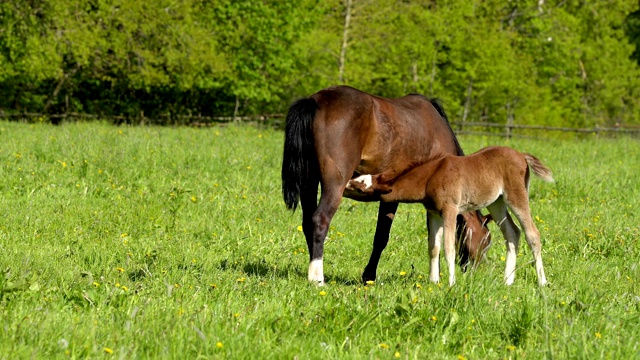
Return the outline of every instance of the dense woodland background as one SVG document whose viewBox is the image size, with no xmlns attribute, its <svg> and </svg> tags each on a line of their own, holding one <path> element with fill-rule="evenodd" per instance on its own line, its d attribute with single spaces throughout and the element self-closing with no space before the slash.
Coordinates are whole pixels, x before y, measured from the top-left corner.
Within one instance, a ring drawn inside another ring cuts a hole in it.
<svg viewBox="0 0 640 360">
<path fill-rule="evenodd" d="M 82 113 L 167 119 L 182 115 L 229 116 L 284 113 L 291 101 L 328 86 L 343 83 L 383 96 L 395 97 L 414 92 L 442 99 L 451 117 L 457 120 L 564 126 L 610 126 L 618 124 L 640 124 L 640 6 L 638 0 L 420 0 L 412 1 L 390 0 L 214 0 L 4 0 L 0 2 L 0 113 L 9 114 L 32 112 L 51 114 Z"/>
</svg>

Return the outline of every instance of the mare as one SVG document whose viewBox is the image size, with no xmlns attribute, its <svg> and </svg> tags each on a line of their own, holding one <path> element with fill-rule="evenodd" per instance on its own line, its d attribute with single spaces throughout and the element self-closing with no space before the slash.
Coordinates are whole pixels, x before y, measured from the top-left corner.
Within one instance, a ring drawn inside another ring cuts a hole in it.
<svg viewBox="0 0 640 360">
<path fill-rule="evenodd" d="M 387 172 L 374 175 L 363 175 L 349 182 L 346 188 L 383 201 L 423 203 L 429 214 L 430 281 L 439 282 L 439 254 L 443 236 L 445 257 L 449 268 L 449 285 L 453 285 L 455 281 L 454 265 L 455 253 L 454 235 L 457 215 L 463 212 L 487 208 L 500 229 L 506 240 L 507 253 L 504 279 L 507 285 L 511 285 L 515 277 L 516 258 L 519 245 L 520 231 L 513 221 L 507 210 L 508 208 L 518 220 L 525 234 L 525 238 L 533 254 L 539 286 L 544 286 L 547 282 L 544 272 L 541 255 L 540 235 L 532 219 L 529 206 L 529 193 L 530 169 L 535 175 L 548 182 L 553 182 L 552 172 L 532 155 L 520 152 L 507 147 L 488 147 L 468 156 L 459 156 L 447 155 L 442 158 L 418 164 L 401 174 Z"/>
<path fill-rule="evenodd" d="M 345 189 L 349 180 L 362 174 L 375 174 L 384 172 L 391 175 L 399 174 L 416 162 L 424 162 L 450 154 L 463 155 L 462 150 L 450 126 L 444 111 L 437 101 L 414 94 L 394 99 L 389 99 L 371 95 L 348 86 L 334 86 L 292 103 L 287 113 L 282 171 L 282 192 L 287 207 L 295 211 L 299 201 L 302 208 L 302 226 L 310 256 L 308 279 L 320 285 L 324 284 L 323 260 L 324 242 L 332 219 L 338 208 L 343 196 L 362 201 L 377 200 L 372 197 Z M 374 281 L 380 257 L 388 242 L 390 229 L 398 206 L 397 202 L 382 201 L 379 206 L 378 217 L 371 256 L 362 276 L 363 281 Z M 467 216 L 466 226 L 473 230 L 474 236 L 468 237 L 462 247 L 464 261 L 480 259 L 489 243 L 487 235 L 489 230 L 482 226 L 482 220 L 478 212 Z M 318 185 L 322 190 L 318 201 Z"/>
</svg>

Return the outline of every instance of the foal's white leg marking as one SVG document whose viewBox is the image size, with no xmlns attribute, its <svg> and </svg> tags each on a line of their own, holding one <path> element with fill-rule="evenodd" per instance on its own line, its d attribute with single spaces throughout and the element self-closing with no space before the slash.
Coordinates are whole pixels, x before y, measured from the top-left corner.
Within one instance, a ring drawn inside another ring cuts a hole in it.
<svg viewBox="0 0 640 360">
<path fill-rule="evenodd" d="M 368 174 L 366 175 L 362 175 L 358 177 L 351 180 L 352 181 L 357 182 L 361 182 L 365 184 L 365 188 L 367 188 L 367 189 L 371 187 L 373 183 L 372 180 L 372 175 Z"/>
<path fill-rule="evenodd" d="M 541 255 L 539 253 L 536 259 L 536 271 L 537 273 L 539 286 L 544 286 L 548 283 L 546 279 L 543 267 Z"/>
<path fill-rule="evenodd" d="M 507 252 L 506 257 L 506 261 L 504 277 L 505 283 L 507 285 L 513 284 L 515 276 L 517 252 L 519 245 L 520 230 L 515 225 L 508 213 L 506 204 L 501 197 L 497 201 L 487 207 L 497 225 L 498 225 L 505 239 Z"/>
<path fill-rule="evenodd" d="M 449 286 L 453 286 L 455 283 L 455 230 L 456 218 L 457 212 L 449 210 L 448 209 L 447 214 L 443 214 L 444 227 L 444 247 L 445 257 L 448 265 L 449 275 Z"/>
<path fill-rule="evenodd" d="M 510 239 L 508 239 L 506 244 L 507 248 L 506 260 L 505 273 L 504 277 L 506 285 L 512 285 L 514 281 L 515 277 L 516 266 L 517 252 L 517 245 Z"/>
<path fill-rule="evenodd" d="M 317 283 L 317 285 L 322 286 L 324 285 L 323 266 L 323 259 L 316 259 L 311 261 L 309 265 L 308 280 L 311 282 Z"/>
<path fill-rule="evenodd" d="M 442 218 L 436 215 L 430 214 L 429 213 L 427 221 L 428 225 L 429 241 L 430 269 L 430 281 L 437 283 L 440 281 L 440 277 L 439 273 L 440 269 L 439 264 L 439 256 L 444 230 Z"/>
</svg>

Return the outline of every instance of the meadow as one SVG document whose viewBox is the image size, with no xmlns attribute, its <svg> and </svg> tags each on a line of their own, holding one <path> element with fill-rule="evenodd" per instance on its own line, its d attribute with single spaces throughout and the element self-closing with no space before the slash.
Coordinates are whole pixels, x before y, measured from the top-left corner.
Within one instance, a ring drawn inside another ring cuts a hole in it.
<svg viewBox="0 0 640 360">
<path fill-rule="evenodd" d="M 424 209 L 419 205 L 400 205 L 374 285 L 363 285 L 359 279 L 370 253 L 378 205 L 344 199 L 330 229 L 325 251 L 325 288 L 307 283 L 308 252 L 300 226 L 300 212 L 286 211 L 281 195 L 280 174 L 283 131 L 247 126 L 201 128 L 119 127 L 98 123 L 76 123 L 57 125 L 0 122 L 0 359 L 33 358 L 172 358 L 297 359 L 354 358 L 393 359 L 640 358 L 640 188 L 638 181 L 640 142 L 636 139 L 511 139 L 465 136 L 459 138 L 466 153 L 497 143 L 535 154 L 554 171 L 555 185 L 531 179 L 531 208 L 542 237 L 544 266 L 551 286 L 538 288 L 530 252 L 522 239 L 515 284 L 507 288 L 502 282 L 505 248 L 497 227 L 492 223 L 493 244 L 484 263 L 474 271 L 459 274 L 454 287 L 428 282 L 428 261 Z"/>
</svg>

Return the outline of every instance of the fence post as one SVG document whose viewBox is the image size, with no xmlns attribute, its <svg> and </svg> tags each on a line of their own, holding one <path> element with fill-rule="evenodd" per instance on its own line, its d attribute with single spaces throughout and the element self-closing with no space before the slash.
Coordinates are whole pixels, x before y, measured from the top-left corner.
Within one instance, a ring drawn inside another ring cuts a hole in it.
<svg viewBox="0 0 640 360">
<path fill-rule="evenodd" d="M 511 103 L 510 101 L 507 105 L 507 121 L 505 127 L 505 133 L 506 139 L 510 139 L 511 137 L 511 130 L 513 126 L 514 116 L 513 117 L 513 112 L 511 107 Z"/>
</svg>

